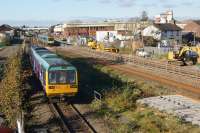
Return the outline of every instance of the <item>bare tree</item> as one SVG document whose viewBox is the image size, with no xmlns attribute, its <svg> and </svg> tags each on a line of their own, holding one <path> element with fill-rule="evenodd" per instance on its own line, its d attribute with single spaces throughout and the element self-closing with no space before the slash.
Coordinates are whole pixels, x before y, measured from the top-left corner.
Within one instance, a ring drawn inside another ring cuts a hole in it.
<svg viewBox="0 0 200 133">
<path fill-rule="evenodd" d="M 142 11 L 141 17 L 141 21 L 147 21 L 148 19 L 148 13 L 146 11 Z"/>
</svg>

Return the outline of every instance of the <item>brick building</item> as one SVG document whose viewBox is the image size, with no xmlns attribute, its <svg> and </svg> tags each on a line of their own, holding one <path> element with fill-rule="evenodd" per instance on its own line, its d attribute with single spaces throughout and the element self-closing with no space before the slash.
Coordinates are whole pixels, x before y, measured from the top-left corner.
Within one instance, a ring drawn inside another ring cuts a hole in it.
<svg viewBox="0 0 200 133">
<path fill-rule="evenodd" d="M 64 32 L 64 36 L 68 37 L 69 36 L 96 36 L 96 31 L 113 31 L 114 29 L 114 25 L 113 25 L 109 23 L 99 23 L 101 24 L 97 23 L 73 23 L 69 24 L 65 24 Z"/>
</svg>

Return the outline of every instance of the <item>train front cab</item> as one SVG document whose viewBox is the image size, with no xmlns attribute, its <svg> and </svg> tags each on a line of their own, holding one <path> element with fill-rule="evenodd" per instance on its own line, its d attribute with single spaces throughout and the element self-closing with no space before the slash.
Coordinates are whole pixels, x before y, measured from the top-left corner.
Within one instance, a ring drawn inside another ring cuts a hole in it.
<svg viewBox="0 0 200 133">
<path fill-rule="evenodd" d="M 54 45 L 55 41 L 54 43 L 54 38 L 52 37 L 48 37 L 47 39 L 48 45 Z"/>
<path fill-rule="evenodd" d="M 77 70 L 73 67 L 69 67 L 58 66 L 54 67 L 50 67 L 48 71 L 46 73 L 46 85 L 45 90 L 47 97 L 54 99 L 55 98 L 68 97 L 75 96 L 78 92 L 78 81 Z"/>
</svg>

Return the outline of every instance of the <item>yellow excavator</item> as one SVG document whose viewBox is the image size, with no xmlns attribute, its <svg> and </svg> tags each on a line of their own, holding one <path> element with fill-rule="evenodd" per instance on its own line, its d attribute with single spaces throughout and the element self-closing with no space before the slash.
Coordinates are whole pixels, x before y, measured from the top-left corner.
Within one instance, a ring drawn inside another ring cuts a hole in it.
<svg viewBox="0 0 200 133">
<path fill-rule="evenodd" d="M 168 52 L 168 62 L 171 62 L 169 63 L 176 61 L 182 61 L 183 65 L 188 65 L 192 63 L 194 65 L 196 65 L 198 61 L 198 59 L 200 55 L 200 47 L 196 46 L 182 46 L 179 50 L 178 52 L 174 52 L 172 51 Z"/>
<path fill-rule="evenodd" d="M 88 48 L 89 46 L 92 50 L 93 49 L 100 51 L 103 51 L 117 53 L 119 52 L 119 49 L 114 47 L 115 46 L 112 46 L 108 44 L 100 42 L 98 44 L 95 40 L 91 39 L 88 39 Z"/>
<path fill-rule="evenodd" d="M 87 46 L 92 49 L 96 49 L 97 47 L 97 42 L 92 38 L 88 38 L 87 41 Z"/>
<path fill-rule="evenodd" d="M 97 42 L 93 40 L 88 40 L 88 47 L 90 47 L 92 49 L 97 49 Z"/>
<path fill-rule="evenodd" d="M 109 52 L 118 53 L 119 51 L 119 49 L 114 47 L 115 46 L 109 45 L 111 44 L 102 43 L 98 43 L 97 48 L 97 50 Z"/>
</svg>

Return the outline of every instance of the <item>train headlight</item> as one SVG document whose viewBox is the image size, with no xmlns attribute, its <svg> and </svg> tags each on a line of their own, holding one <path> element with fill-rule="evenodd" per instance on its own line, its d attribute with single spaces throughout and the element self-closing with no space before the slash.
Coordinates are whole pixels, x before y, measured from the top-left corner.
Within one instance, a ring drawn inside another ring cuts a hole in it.
<svg viewBox="0 0 200 133">
<path fill-rule="evenodd" d="M 72 85 L 71 83 L 70 88 L 77 88 L 77 85 Z"/>
<path fill-rule="evenodd" d="M 55 86 L 49 86 L 49 89 L 55 89 Z"/>
</svg>

